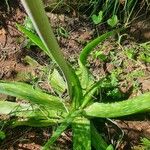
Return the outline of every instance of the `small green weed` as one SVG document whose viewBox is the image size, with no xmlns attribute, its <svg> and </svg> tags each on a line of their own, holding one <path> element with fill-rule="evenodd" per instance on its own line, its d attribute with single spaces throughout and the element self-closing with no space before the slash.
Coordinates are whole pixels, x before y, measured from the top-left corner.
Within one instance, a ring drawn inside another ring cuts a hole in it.
<svg viewBox="0 0 150 150">
<path fill-rule="evenodd" d="M 93 19 L 94 24 L 96 24 L 96 25 L 102 22 L 103 16 L 103 12 L 101 10 L 98 14 L 98 15 L 93 14 L 92 17 L 92 21 Z"/>
<path fill-rule="evenodd" d="M 137 146 L 134 147 L 133 150 L 149 150 L 150 148 L 150 140 L 147 138 L 141 138 L 141 144 Z"/>
<path fill-rule="evenodd" d="M 107 20 L 107 24 L 111 26 L 112 28 L 116 26 L 118 23 L 119 22 L 118 19 L 117 15 L 113 15 L 110 19 Z"/>
<path fill-rule="evenodd" d="M 69 34 L 66 29 L 65 29 L 62 27 L 58 27 L 57 32 L 58 36 L 61 36 L 66 38 L 70 35 Z"/>
<path fill-rule="evenodd" d="M 4 132 L 0 130 L 0 141 L 5 139 L 6 137 L 5 132 Z"/>
<path fill-rule="evenodd" d="M 126 0 L 122 1 L 114 0 L 105 0 L 101 1 L 95 0 L 96 1 L 92 1 L 93 5 L 93 10 L 91 14 L 93 22 L 93 23 L 97 25 L 98 24 L 107 22 L 108 25 L 112 27 L 116 27 L 116 25 L 120 25 L 126 27 L 128 27 L 131 23 L 132 21 L 136 19 L 140 16 L 143 15 L 142 12 L 143 14 L 142 10 L 144 9 L 148 10 L 149 6 L 149 3 L 145 0 L 144 0 L 140 2 L 137 0 Z M 98 15 L 97 14 L 96 16 L 97 12 L 99 12 Z M 140 8 L 140 10 L 137 9 Z M 146 13 L 148 12 L 146 11 L 145 11 Z"/>
<path fill-rule="evenodd" d="M 141 141 L 141 143 L 145 150 L 149 150 L 150 148 L 150 139 L 144 138 L 142 138 Z"/>
</svg>

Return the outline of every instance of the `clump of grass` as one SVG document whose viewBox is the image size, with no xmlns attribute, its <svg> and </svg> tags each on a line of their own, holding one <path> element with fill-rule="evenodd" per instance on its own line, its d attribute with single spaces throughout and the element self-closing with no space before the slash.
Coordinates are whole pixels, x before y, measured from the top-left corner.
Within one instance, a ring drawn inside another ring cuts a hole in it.
<svg viewBox="0 0 150 150">
<path fill-rule="evenodd" d="M 97 18 L 98 17 L 99 19 L 97 23 L 96 21 L 96 24 L 105 23 L 106 21 L 108 25 L 112 27 L 115 27 L 117 24 L 122 26 L 123 25 L 124 27 L 128 27 L 132 22 L 133 21 L 140 17 L 144 15 L 148 12 L 149 8 L 150 5 L 148 1 L 144 0 L 140 1 L 136 0 L 105 0 L 101 1 L 95 0 L 97 1 L 91 1 L 93 2 L 93 6 L 94 8 L 91 14 L 92 18 L 95 24 L 95 18 L 96 19 L 95 15 L 98 14 Z M 144 12 L 146 13 L 143 13 Z"/>
</svg>

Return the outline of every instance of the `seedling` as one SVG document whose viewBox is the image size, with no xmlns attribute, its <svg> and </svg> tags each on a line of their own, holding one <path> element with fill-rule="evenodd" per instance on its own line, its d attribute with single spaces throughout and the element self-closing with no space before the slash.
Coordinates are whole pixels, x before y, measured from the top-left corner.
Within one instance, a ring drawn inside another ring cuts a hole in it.
<svg viewBox="0 0 150 150">
<path fill-rule="evenodd" d="M 92 15 L 92 21 L 95 22 L 93 23 L 97 25 L 98 24 L 102 22 L 103 16 L 103 11 L 100 11 L 97 16 L 96 14 Z"/>
<path fill-rule="evenodd" d="M 146 0 L 140 2 L 137 0 L 120 0 L 122 1 L 116 0 L 107 0 L 101 1 L 95 0 L 97 1 L 89 1 L 94 4 L 93 8 L 94 7 L 92 11 L 92 19 L 95 25 L 96 24 L 103 23 L 107 22 L 111 27 L 115 27 L 118 23 L 124 27 L 126 28 L 127 27 L 134 21 L 141 16 L 144 16 L 143 9 L 144 8 L 147 8 L 146 10 L 150 10 L 149 9 L 149 5 L 150 6 L 149 2 Z M 95 15 L 98 10 L 99 11 L 102 13 L 98 15 Z M 145 11 L 144 9 L 145 13 L 145 14 L 149 11 Z M 139 8 L 141 9 L 138 9 Z"/>
<path fill-rule="evenodd" d="M 109 24 L 112 28 L 115 27 L 118 23 L 119 21 L 117 15 L 113 15 L 110 19 L 107 20 L 108 26 Z"/>
<path fill-rule="evenodd" d="M 0 141 L 5 139 L 6 137 L 5 132 L 4 132 L 0 130 Z"/>
</svg>

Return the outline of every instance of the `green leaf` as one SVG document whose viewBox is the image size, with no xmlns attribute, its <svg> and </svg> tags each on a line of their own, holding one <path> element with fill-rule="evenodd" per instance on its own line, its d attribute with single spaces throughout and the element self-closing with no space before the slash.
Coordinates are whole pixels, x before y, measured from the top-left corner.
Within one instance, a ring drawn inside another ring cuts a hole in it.
<svg viewBox="0 0 150 150">
<path fill-rule="evenodd" d="M 103 11 L 100 11 L 98 15 L 94 15 L 96 14 L 92 15 L 92 21 L 95 23 L 93 24 L 97 24 L 101 23 L 101 22 L 103 18 Z"/>
<path fill-rule="evenodd" d="M 97 150 L 107 150 L 105 149 L 109 146 L 107 144 L 102 137 L 98 132 L 93 123 L 91 123 L 91 132 L 92 142 L 92 146 Z"/>
<path fill-rule="evenodd" d="M 44 146 L 42 150 L 49 150 L 52 145 L 59 137 L 66 128 L 72 123 L 75 118 L 75 117 L 79 116 L 79 115 L 81 112 L 81 110 L 77 110 L 77 111 L 72 112 L 66 117 L 65 118 L 63 122 L 56 130 L 52 136 L 47 142 Z"/>
<path fill-rule="evenodd" d="M 111 36 L 116 34 L 117 30 L 113 30 L 113 31 L 108 32 L 98 37 L 87 44 L 82 50 L 80 54 L 80 58 L 79 58 L 82 64 L 85 65 L 87 60 L 87 58 L 92 50 L 99 44 L 101 43 L 99 42 L 102 42 L 107 38 Z"/>
<path fill-rule="evenodd" d="M 111 145 L 109 145 L 106 150 L 114 150 L 113 146 Z"/>
<path fill-rule="evenodd" d="M 144 138 L 141 139 L 141 144 L 144 149 L 145 150 L 149 150 L 150 148 L 150 139 Z"/>
<path fill-rule="evenodd" d="M 28 17 L 26 17 L 24 23 L 26 29 L 34 33 L 35 31 L 35 30 L 30 18 Z"/>
<path fill-rule="evenodd" d="M 17 119 L 19 120 L 13 120 L 11 124 L 13 127 L 22 126 L 38 127 L 48 127 L 53 125 L 57 125 L 57 124 L 62 122 L 62 119 L 56 118 L 47 118 L 45 115 L 45 118 L 41 118 L 41 115 L 40 117 L 37 115 L 34 117 L 25 118 L 21 120 Z"/>
<path fill-rule="evenodd" d="M 5 132 L 4 132 L 0 130 L 0 140 L 4 140 L 6 137 Z"/>
<path fill-rule="evenodd" d="M 87 104 L 88 106 L 89 101 L 90 103 L 96 91 L 101 88 L 106 87 L 104 88 L 109 87 L 110 87 L 111 83 L 109 82 L 108 84 L 105 80 L 107 79 L 105 78 L 101 79 L 97 82 L 95 83 L 94 83 L 84 95 L 83 100 L 83 104 L 82 102 L 81 108 L 84 108 Z"/>
<path fill-rule="evenodd" d="M 20 117 L 29 118 L 34 118 L 34 117 L 39 120 L 40 119 L 47 119 L 47 120 L 51 118 L 58 120 L 56 119 L 61 119 L 61 117 L 60 118 L 59 113 L 57 109 L 53 110 L 48 109 L 44 107 L 40 107 L 36 105 L 27 104 L 14 102 L 4 101 L 0 101 L 0 114 L 3 115 L 7 115 Z M 62 112 L 61 115 L 62 116 L 64 116 L 67 114 Z"/>
<path fill-rule="evenodd" d="M 28 30 L 23 26 L 18 24 L 16 24 L 16 25 L 18 29 L 19 30 L 23 33 L 34 43 L 47 54 L 49 54 L 49 51 L 48 53 L 47 49 L 40 38 L 34 33 Z"/>
<path fill-rule="evenodd" d="M 105 54 L 104 55 L 102 51 L 96 51 L 95 53 L 95 57 L 100 59 L 102 61 L 106 61 L 107 60 L 107 56 Z"/>
<path fill-rule="evenodd" d="M 82 100 L 83 96 L 81 85 L 78 77 L 75 72 L 69 64 L 69 66 L 72 76 L 72 88 L 74 92 L 72 94 L 72 105 L 73 109 L 76 108 L 80 108 L 78 107 L 82 104 L 83 98 Z"/>
<path fill-rule="evenodd" d="M 91 150 L 91 136 L 90 121 L 88 119 L 84 118 L 78 118 L 72 123 L 73 135 L 73 150 Z"/>
<path fill-rule="evenodd" d="M 27 57 L 26 55 L 24 59 L 23 59 L 25 62 L 26 63 L 33 67 L 41 66 L 40 65 L 36 60 L 31 57 L 27 55 Z"/>
<path fill-rule="evenodd" d="M 68 86 L 68 89 L 71 101 L 73 98 L 73 101 L 78 102 L 82 99 L 82 93 L 80 83 L 77 76 L 76 75 L 74 70 L 69 65 L 65 60 L 62 53 L 55 36 L 50 25 L 44 9 L 44 6 L 41 0 L 22 0 L 23 5 L 25 8 L 39 36 L 46 48 L 48 54 L 50 53 L 60 68 L 64 75 Z M 75 97 L 74 99 L 74 95 L 78 95 Z M 77 104 L 76 104 L 77 106 L 79 105 Z"/>
<path fill-rule="evenodd" d="M 129 49 L 130 48 L 126 49 L 125 53 L 129 59 L 134 59 L 136 54 L 134 49 L 133 48 Z"/>
<path fill-rule="evenodd" d="M 110 27 L 115 27 L 117 24 L 119 20 L 118 19 L 117 15 L 113 15 L 110 19 L 107 20 L 108 25 L 112 26 Z"/>
<path fill-rule="evenodd" d="M 51 109 L 55 109 L 63 111 L 65 111 L 65 107 L 63 103 L 63 100 L 57 97 L 53 96 L 49 94 L 43 93 L 41 90 L 35 89 L 31 85 L 23 83 L 17 82 L 6 82 L 0 81 L 0 93 L 9 95 L 17 97 L 22 98 L 36 104 L 41 105 L 45 107 L 47 107 Z"/>
<path fill-rule="evenodd" d="M 13 102 L 4 101 L 0 100 L 0 114 L 3 115 L 7 115 L 12 114 L 13 115 L 20 116 L 20 113 L 18 112 L 25 111 L 26 111 L 25 113 L 27 114 L 27 110 L 28 111 L 33 111 L 33 109 L 30 104 L 21 104 Z"/>
<path fill-rule="evenodd" d="M 139 57 L 140 57 L 141 60 L 147 63 L 150 63 L 150 56 L 147 55 L 143 53 L 141 53 Z"/>
<path fill-rule="evenodd" d="M 49 126 L 55 124 L 61 123 L 62 122 L 62 118 L 66 116 L 68 114 L 61 112 L 60 112 L 56 109 L 57 110 L 48 109 L 35 105 L 20 103 L 4 101 L 0 101 L 0 115 L 7 115 L 16 117 L 16 118 L 12 120 L 11 124 L 13 127 L 25 125 L 27 126 L 38 127 L 42 127 Z M 23 119 L 19 119 L 20 117 Z M 18 116 L 19 118 L 17 118 Z"/>
<path fill-rule="evenodd" d="M 58 34 L 60 34 L 60 36 L 67 38 L 69 35 L 68 31 L 62 27 L 59 27 L 58 30 Z"/>
<path fill-rule="evenodd" d="M 115 29 L 114 31 L 111 31 L 104 34 L 93 40 L 84 47 L 81 52 L 80 55 L 79 62 L 78 60 L 81 72 L 81 80 L 82 86 L 85 90 L 88 86 L 90 81 L 89 76 L 89 72 L 86 67 L 85 64 L 86 66 L 87 59 L 92 50 L 101 42 L 102 42 L 107 38 L 110 36 L 115 34 L 116 33 Z"/>
<path fill-rule="evenodd" d="M 81 106 L 83 108 L 88 104 L 93 97 L 96 91 L 100 88 L 101 84 L 101 81 L 100 81 L 96 83 L 92 85 L 92 86 L 85 94 L 83 98 L 83 102 Z"/>
<path fill-rule="evenodd" d="M 97 102 L 92 104 L 85 109 L 85 115 L 92 117 L 110 118 L 119 117 L 133 114 L 143 112 L 150 111 L 150 93 L 146 93 L 139 96 L 138 97 L 123 101 L 119 102 L 111 103 L 97 103 Z"/>
<path fill-rule="evenodd" d="M 58 95 L 62 95 L 63 93 L 67 88 L 67 86 L 64 80 L 58 71 L 59 70 L 54 69 L 52 73 L 53 74 L 50 74 L 49 80 L 50 84 L 53 89 Z"/>
<path fill-rule="evenodd" d="M 81 80 L 80 80 L 82 88 L 83 89 L 85 89 L 86 90 L 88 86 L 89 82 L 89 74 L 90 74 L 86 67 L 82 64 L 80 60 L 77 62 L 79 63 L 80 71 Z"/>
</svg>

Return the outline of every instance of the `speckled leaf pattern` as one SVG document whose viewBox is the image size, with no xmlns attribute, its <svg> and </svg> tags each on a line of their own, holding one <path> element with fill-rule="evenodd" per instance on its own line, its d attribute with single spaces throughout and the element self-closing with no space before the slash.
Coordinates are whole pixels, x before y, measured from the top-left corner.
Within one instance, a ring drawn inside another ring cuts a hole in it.
<svg viewBox="0 0 150 150">
<path fill-rule="evenodd" d="M 86 108 L 85 110 L 85 114 L 88 116 L 93 117 L 110 118 L 125 116 L 137 113 L 148 111 L 150 111 L 150 92 L 143 94 L 137 97 L 130 99 L 119 102 L 111 103 L 97 103 L 99 102 L 94 103 Z"/>
<path fill-rule="evenodd" d="M 90 120 L 89 120 L 85 118 L 78 118 L 72 123 L 73 135 L 73 150 L 91 150 L 91 135 Z"/>
<path fill-rule="evenodd" d="M 63 111 L 65 111 L 65 107 L 63 103 L 63 100 L 57 97 L 53 96 L 49 94 L 43 93 L 41 90 L 35 89 L 31 85 L 23 83 L 17 82 L 6 82 L 0 81 L 0 93 L 21 98 L 22 98 L 31 102 L 32 103 L 47 107 L 50 109 L 55 109 Z"/>
</svg>

